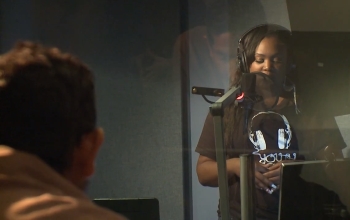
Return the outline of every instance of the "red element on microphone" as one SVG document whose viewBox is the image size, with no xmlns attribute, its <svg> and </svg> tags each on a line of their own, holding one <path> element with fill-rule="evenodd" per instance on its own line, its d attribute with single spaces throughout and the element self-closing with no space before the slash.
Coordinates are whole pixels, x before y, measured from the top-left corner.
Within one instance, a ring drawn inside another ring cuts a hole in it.
<svg viewBox="0 0 350 220">
<path fill-rule="evenodd" d="M 237 97 L 236 100 L 238 101 L 242 101 L 244 98 L 244 94 L 242 91 L 242 94 Z"/>
</svg>

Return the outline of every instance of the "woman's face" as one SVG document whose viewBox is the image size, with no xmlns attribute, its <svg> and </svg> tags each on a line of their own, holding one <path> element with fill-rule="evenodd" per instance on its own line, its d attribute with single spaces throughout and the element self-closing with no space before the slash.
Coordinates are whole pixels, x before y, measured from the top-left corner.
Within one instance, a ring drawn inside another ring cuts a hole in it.
<svg viewBox="0 0 350 220">
<path fill-rule="evenodd" d="M 250 66 L 250 72 L 261 72 L 265 74 L 270 76 L 274 82 L 278 85 L 282 85 L 284 81 L 287 70 L 288 56 L 287 51 L 287 47 L 274 36 L 269 37 L 265 37 L 260 43 L 256 49 L 255 54 L 255 59 Z"/>
</svg>

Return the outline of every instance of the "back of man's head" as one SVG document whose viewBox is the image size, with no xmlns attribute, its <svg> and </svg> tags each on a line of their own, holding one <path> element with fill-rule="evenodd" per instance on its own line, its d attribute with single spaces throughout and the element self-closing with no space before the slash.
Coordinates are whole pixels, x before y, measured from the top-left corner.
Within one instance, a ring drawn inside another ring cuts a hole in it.
<svg viewBox="0 0 350 220">
<path fill-rule="evenodd" d="M 93 78 L 92 73 L 81 61 L 69 54 L 63 53 L 57 48 L 48 48 L 32 42 L 20 42 L 9 52 L 0 56 L 0 144 L 9 146 L 15 149 L 27 152 L 36 155 L 59 173 L 63 173 L 71 165 L 74 152 L 81 142 L 83 135 L 94 130 L 96 125 L 96 115 Z"/>
<path fill-rule="evenodd" d="M 210 43 L 214 43 L 212 38 L 216 35 L 219 35 L 227 32 L 231 33 L 235 43 L 242 34 L 248 29 L 259 24 L 266 22 L 266 18 L 263 5 L 259 0 L 248 0 L 250 1 L 242 0 L 204 0 L 206 8 L 206 15 L 205 24 L 207 28 L 209 40 Z"/>
</svg>

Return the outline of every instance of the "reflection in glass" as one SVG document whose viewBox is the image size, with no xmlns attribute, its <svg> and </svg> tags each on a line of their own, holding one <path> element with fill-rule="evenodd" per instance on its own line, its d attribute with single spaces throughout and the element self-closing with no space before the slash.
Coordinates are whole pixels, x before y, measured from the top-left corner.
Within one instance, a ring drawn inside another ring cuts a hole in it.
<svg viewBox="0 0 350 220">
<path fill-rule="evenodd" d="M 283 220 L 306 219 L 310 220 L 329 219 L 339 220 L 342 219 L 350 219 L 349 211 L 350 206 L 349 202 L 350 194 L 350 177 L 346 175 L 350 170 L 350 160 L 340 160 L 324 161 L 313 161 L 294 163 L 283 163 L 280 198 L 280 208 L 279 219 Z"/>
</svg>

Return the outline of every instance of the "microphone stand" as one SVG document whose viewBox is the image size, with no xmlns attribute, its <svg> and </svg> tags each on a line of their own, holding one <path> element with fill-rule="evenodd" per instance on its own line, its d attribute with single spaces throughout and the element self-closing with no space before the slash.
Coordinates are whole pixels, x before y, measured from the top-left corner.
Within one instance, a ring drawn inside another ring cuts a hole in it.
<svg viewBox="0 0 350 220">
<path fill-rule="evenodd" d="M 229 204 L 228 181 L 227 177 L 226 156 L 226 149 L 224 145 L 223 128 L 223 124 L 224 108 L 228 106 L 235 101 L 238 96 L 241 92 L 241 87 L 233 87 L 226 93 L 214 103 L 210 107 L 210 111 L 213 117 L 214 122 L 215 138 L 216 154 L 216 158 L 218 169 L 218 178 L 220 198 L 220 211 L 222 220 L 231 220 L 229 209 Z M 254 175 L 254 164 L 253 155 L 243 154 L 240 157 L 240 161 L 241 173 L 240 177 L 241 189 L 241 210 L 242 220 L 251 220 L 255 219 L 254 195 L 253 196 L 254 184 L 254 178 L 252 178 Z"/>
</svg>

